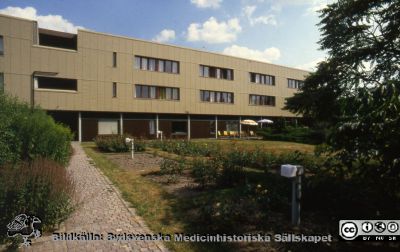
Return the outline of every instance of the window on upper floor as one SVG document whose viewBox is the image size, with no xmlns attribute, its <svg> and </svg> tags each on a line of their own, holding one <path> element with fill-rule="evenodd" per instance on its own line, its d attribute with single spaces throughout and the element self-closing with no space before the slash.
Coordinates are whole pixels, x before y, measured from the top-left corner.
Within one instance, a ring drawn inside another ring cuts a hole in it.
<svg viewBox="0 0 400 252">
<path fill-rule="evenodd" d="M 51 47 L 63 48 L 64 49 L 77 50 L 77 34 L 74 34 L 56 31 L 44 29 L 39 29 L 39 45 Z"/>
<path fill-rule="evenodd" d="M 207 90 L 200 90 L 200 100 L 204 102 L 219 103 L 234 103 L 234 94 L 230 92 L 213 91 Z"/>
<path fill-rule="evenodd" d="M 250 94 L 249 97 L 249 104 L 252 105 L 270 106 L 275 106 L 275 96 L 271 96 L 261 95 Z"/>
<path fill-rule="evenodd" d="M 114 82 L 112 84 L 112 97 L 115 98 L 117 97 L 117 84 L 118 83 Z"/>
<path fill-rule="evenodd" d="M 113 52 L 112 62 L 113 64 L 112 65 L 114 68 L 117 67 L 117 52 Z"/>
<path fill-rule="evenodd" d="M 275 85 L 275 76 L 263 74 L 258 73 L 254 73 L 250 72 L 249 74 L 250 80 L 250 82 L 259 84 L 270 85 Z"/>
<path fill-rule="evenodd" d="M 135 56 L 135 69 L 146 70 L 160 72 L 179 74 L 179 62 L 177 61 L 168 60 L 162 59 L 152 58 L 139 56 Z"/>
<path fill-rule="evenodd" d="M 135 87 L 135 97 L 138 98 L 156 99 L 167 100 L 180 100 L 179 93 L 179 88 L 167 87 L 153 86 L 136 84 Z"/>
<path fill-rule="evenodd" d="M 41 89 L 62 90 L 73 91 L 77 91 L 77 80 L 75 79 L 58 78 L 50 77 L 39 76 L 35 76 L 34 79 L 35 88 Z"/>
<path fill-rule="evenodd" d="M 0 55 L 4 55 L 4 40 L 2 35 L 0 35 Z"/>
<path fill-rule="evenodd" d="M 199 68 L 199 75 L 202 77 L 207 77 L 220 79 L 233 80 L 234 78 L 233 70 L 231 69 L 222 68 L 210 66 L 200 65 Z"/>
<path fill-rule="evenodd" d="M 297 80 L 293 79 L 287 79 L 288 81 L 288 88 L 298 89 L 302 87 L 304 85 L 304 81 Z"/>
</svg>

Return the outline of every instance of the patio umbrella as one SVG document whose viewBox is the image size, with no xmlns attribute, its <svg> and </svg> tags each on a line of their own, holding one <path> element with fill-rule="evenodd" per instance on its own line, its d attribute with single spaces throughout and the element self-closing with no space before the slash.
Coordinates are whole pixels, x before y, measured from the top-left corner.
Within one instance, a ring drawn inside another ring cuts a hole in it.
<svg viewBox="0 0 400 252">
<path fill-rule="evenodd" d="M 243 125 L 249 125 L 256 126 L 259 124 L 253 120 L 247 119 L 245 120 L 243 120 L 239 123 Z"/>
<path fill-rule="evenodd" d="M 273 123 L 273 121 L 268 119 L 262 119 L 258 121 L 257 122 L 257 123 L 261 123 L 261 124 L 265 123 L 269 124 Z"/>
</svg>

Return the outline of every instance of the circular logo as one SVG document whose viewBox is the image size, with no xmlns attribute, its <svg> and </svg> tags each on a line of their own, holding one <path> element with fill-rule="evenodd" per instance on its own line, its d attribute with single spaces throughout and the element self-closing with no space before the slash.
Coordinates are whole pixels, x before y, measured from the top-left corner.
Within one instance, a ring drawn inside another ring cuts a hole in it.
<svg viewBox="0 0 400 252">
<path fill-rule="evenodd" d="M 373 224 L 371 222 L 365 221 L 367 222 L 363 222 L 362 225 L 362 231 L 366 233 L 368 233 L 372 231 L 373 229 Z"/>
<path fill-rule="evenodd" d="M 399 224 L 395 222 L 389 222 L 387 225 L 387 230 L 392 233 L 397 232 L 395 231 L 399 230 Z"/>
<path fill-rule="evenodd" d="M 380 221 L 378 223 L 377 221 L 374 225 L 374 228 L 376 232 L 381 233 L 384 231 L 385 231 L 386 227 L 385 223 Z"/>
<path fill-rule="evenodd" d="M 340 230 L 341 232 L 342 237 L 345 239 L 352 239 L 356 237 L 358 232 L 358 230 L 357 225 L 353 222 L 347 222 L 343 223 Z"/>
</svg>

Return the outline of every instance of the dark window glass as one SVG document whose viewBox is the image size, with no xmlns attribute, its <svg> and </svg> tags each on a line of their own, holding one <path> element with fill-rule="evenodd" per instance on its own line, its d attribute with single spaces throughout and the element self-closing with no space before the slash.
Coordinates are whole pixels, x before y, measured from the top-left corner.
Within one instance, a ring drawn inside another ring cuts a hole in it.
<svg viewBox="0 0 400 252">
<path fill-rule="evenodd" d="M 55 78 L 51 77 L 44 77 L 38 76 L 34 78 L 37 83 L 37 88 L 47 89 L 62 90 L 66 90 L 77 91 L 77 80 L 75 79 Z"/>
<path fill-rule="evenodd" d="M 3 36 L 0 36 L 0 55 L 3 55 L 4 53 L 4 41 Z"/>
<path fill-rule="evenodd" d="M 165 60 L 165 72 L 172 73 L 172 62 L 167 60 L 166 62 Z"/>
<path fill-rule="evenodd" d="M 113 67 L 117 67 L 117 53 L 115 52 L 113 52 Z"/>
<path fill-rule="evenodd" d="M 117 83 L 115 82 L 113 82 L 112 87 L 112 96 L 113 98 L 117 97 Z"/>
</svg>

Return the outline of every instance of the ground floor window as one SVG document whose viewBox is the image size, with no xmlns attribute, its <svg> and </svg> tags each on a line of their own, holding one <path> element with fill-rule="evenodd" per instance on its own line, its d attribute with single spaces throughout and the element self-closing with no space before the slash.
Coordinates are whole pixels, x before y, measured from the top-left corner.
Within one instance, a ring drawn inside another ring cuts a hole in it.
<svg viewBox="0 0 400 252">
<path fill-rule="evenodd" d="M 100 119 L 98 122 L 98 134 L 101 135 L 118 134 L 118 121 L 116 120 L 106 120 Z"/>
</svg>

